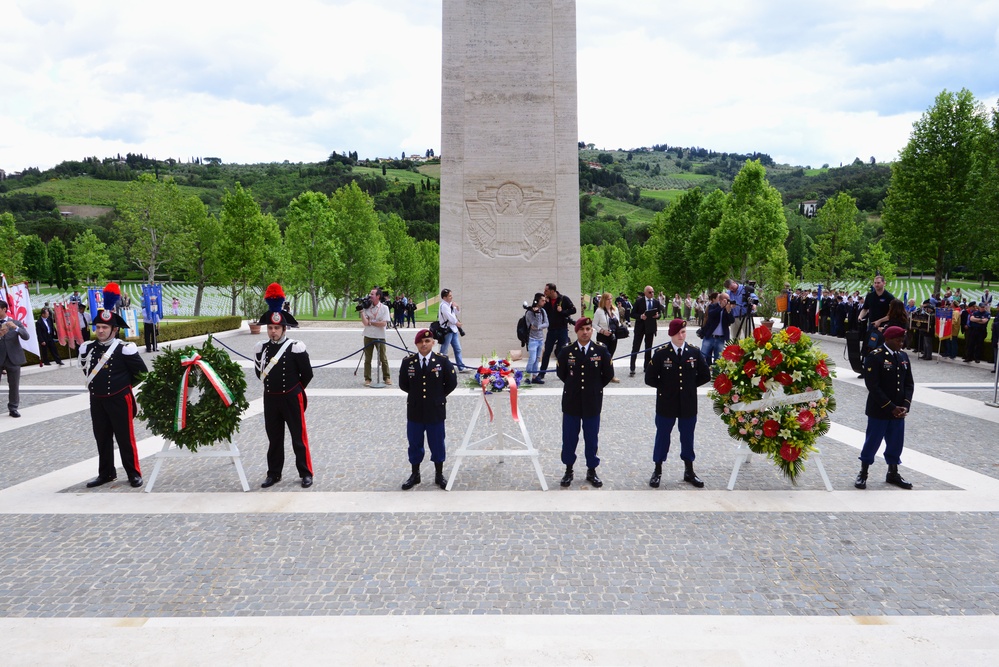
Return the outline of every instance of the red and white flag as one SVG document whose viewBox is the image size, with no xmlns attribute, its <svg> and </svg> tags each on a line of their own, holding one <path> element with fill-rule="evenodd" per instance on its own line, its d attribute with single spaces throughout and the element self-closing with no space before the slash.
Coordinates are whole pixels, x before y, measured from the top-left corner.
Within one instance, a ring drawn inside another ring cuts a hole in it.
<svg viewBox="0 0 999 667">
<path fill-rule="evenodd" d="M 22 348 L 39 356 L 39 348 L 33 315 L 30 303 L 30 293 L 26 284 L 20 283 L 9 286 L 5 275 L 0 274 L 0 291 L 8 305 L 7 316 L 20 322 L 27 328 L 29 336 L 28 341 L 21 341 Z"/>
</svg>

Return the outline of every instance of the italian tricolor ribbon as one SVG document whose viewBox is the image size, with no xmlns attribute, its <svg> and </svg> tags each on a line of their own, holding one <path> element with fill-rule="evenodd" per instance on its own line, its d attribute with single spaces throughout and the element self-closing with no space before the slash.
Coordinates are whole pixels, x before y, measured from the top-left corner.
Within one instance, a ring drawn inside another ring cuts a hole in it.
<svg viewBox="0 0 999 667">
<path fill-rule="evenodd" d="M 186 427 L 187 411 L 187 400 L 190 374 L 193 368 L 199 368 L 215 389 L 225 406 L 229 408 L 233 403 L 234 399 L 231 391 L 208 362 L 203 360 L 199 353 L 192 353 L 192 356 L 181 358 L 181 364 L 185 370 L 178 388 L 177 406 L 175 413 L 175 430 L 180 431 Z"/>
</svg>

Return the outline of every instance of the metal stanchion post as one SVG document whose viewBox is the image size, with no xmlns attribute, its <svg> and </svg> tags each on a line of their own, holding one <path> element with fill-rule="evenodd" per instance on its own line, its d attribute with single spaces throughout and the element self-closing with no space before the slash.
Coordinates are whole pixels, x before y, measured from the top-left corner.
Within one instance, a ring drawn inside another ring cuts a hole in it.
<svg viewBox="0 0 999 667">
<path fill-rule="evenodd" d="M 381 353 L 384 348 L 384 341 L 379 341 L 374 344 L 372 352 L 377 357 L 377 361 L 374 375 L 375 375 L 369 388 L 382 388 L 386 387 L 383 381 L 383 375 L 381 365 Z"/>
<path fill-rule="evenodd" d="M 997 370 L 994 381 L 994 395 L 992 401 L 986 401 L 986 405 L 990 407 L 999 408 L 999 356 L 994 361 L 994 370 Z"/>
</svg>

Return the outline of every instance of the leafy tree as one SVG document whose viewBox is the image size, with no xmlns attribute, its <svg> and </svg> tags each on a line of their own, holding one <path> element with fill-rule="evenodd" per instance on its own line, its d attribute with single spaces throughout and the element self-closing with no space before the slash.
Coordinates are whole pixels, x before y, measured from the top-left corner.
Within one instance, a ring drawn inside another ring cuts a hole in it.
<svg viewBox="0 0 999 667">
<path fill-rule="evenodd" d="M 854 278 L 866 280 L 879 273 L 884 276 L 887 283 L 896 278 L 896 267 L 889 252 L 885 249 L 882 241 L 878 241 L 869 247 L 867 251 L 862 254 L 861 261 L 854 263 L 852 274 Z"/>
<path fill-rule="evenodd" d="M 232 190 L 227 189 L 222 198 L 222 209 L 220 215 L 221 234 L 216 245 L 219 261 L 220 276 L 229 285 L 232 302 L 232 315 L 237 315 L 237 300 L 242 296 L 241 316 L 253 318 L 258 305 L 248 294 L 250 286 L 262 286 L 265 273 L 269 271 L 268 255 L 281 246 L 280 232 L 273 218 L 263 215 L 249 190 L 244 190 L 241 184 L 237 182 Z"/>
<path fill-rule="evenodd" d="M 49 276 L 49 266 L 48 255 L 46 246 L 37 235 L 32 234 L 28 236 L 24 237 L 25 242 L 24 255 L 24 268 L 28 279 L 36 283 L 36 291 L 40 291 L 40 284 L 43 279 L 47 280 Z"/>
<path fill-rule="evenodd" d="M 24 251 L 27 243 L 16 228 L 14 215 L 9 212 L 0 213 L 0 269 L 7 277 L 9 282 L 19 281 L 23 279 L 24 269 Z"/>
<path fill-rule="evenodd" d="M 695 285 L 718 288 L 725 276 L 724 270 L 719 268 L 712 255 L 708 251 L 710 247 L 712 232 L 720 226 L 727 198 L 726 194 L 720 190 L 714 190 L 702 199 L 696 223 L 690 233 L 684 248 L 684 253 L 689 259 Z"/>
<path fill-rule="evenodd" d="M 934 292 L 940 291 L 946 269 L 946 256 L 975 236 L 978 214 L 974 206 L 978 189 L 982 186 L 980 173 L 976 168 L 976 160 L 988 136 L 986 113 L 969 90 L 963 89 L 956 94 L 945 90 L 938 95 L 933 105 L 914 124 L 910 139 L 892 168 L 892 177 L 883 217 L 887 238 L 892 247 L 916 262 L 927 262 L 934 266 Z"/>
<path fill-rule="evenodd" d="M 812 245 L 814 255 L 804 268 L 805 279 L 823 282 L 827 290 L 831 288 L 832 284 L 854 258 L 850 249 L 860 236 L 861 230 L 857 223 L 858 211 L 855 199 L 844 193 L 839 193 L 820 208 L 815 219 L 821 230 Z"/>
<path fill-rule="evenodd" d="M 602 255 L 602 270 L 600 282 L 600 288 L 615 295 L 627 289 L 631 263 L 629 245 L 622 239 L 612 244 L 605 245 L 600 248 Z"/>
<path fill-rule="evenodd" d="M 417 249 L 420 259 L 419 282 L 413 292 L 423 293 L 426 310 L 431 294 L 438 293 L 440 285 L 439 264 L 440 250 L 438 242 L 427 240 L 417 241 Z"/>
<path fill-rule="evenodd" d="M 371 198 L 362 191 L 356 183 L 352 182 L 334 192 L 330 199 L 335 218 L 334 233 L 341 250 L 342 268 L 333 274 L 331 284 L 336 291 L 344 296 L 344 318 L 350 298 L 353 294 L 369 290 L 372 286 L 384 284 L 390 270 L 387 261 L 388 245 L 378 225 L 378 220 Z"/>
<path fill-rule="evenodd" d="M 704 249 L 688 248 L 688 241 L 697 224 L 703 197 L 700 188 L 693 188 L 685 192 L 672 207 L 656 215 L 651 231 L 648 247 L 652 248 L 655 255 L 655 262 L 659 269 L 660 280 L 651 284 L 663 287 L 667 293 L 684 293 L 693 289 L 697 284 L 692 264 L 692 254 L 700 254 Z"/>
<path fill-rule="evenodd" d="M 379 225 L 388 245 L 388 260 L 390 271 L 387 282 L 395 292 L 403 292 L 410 295 L 420 282 L 417 275 L 419 270 L 420 256 L 414 239 L 408 235 L 405 221 L 395 214 L 381 215 Z"/>
<path fill-rule="evenodd" d="M 114 224 L 126 249 L 126 253 L 131 263 L 144 271 L 147 281 L 154 283 L 157 271 L 161 265 L 172 260 L 179 260 L 188 250 L 188 237 L 184 232 L 183 221 L 184 199 L 173 180 L 160 181 L 150 174 L 141 174 L 139 179 L 128 184 L 126 194 L 119 202 L 120 217 Z"/>
<path fill-rule="evenodd" d="M 733 182 L 732 190 L 726 199 L 719 226 L 711 232 L 709 251 L 719 269 L 741 282 L 751 273 L 761 269 L 763 264 L 769 260 L 778 244 L 782 249 L 788 234 L 788 229 L 780 193 L 767 182 L 765 169 L 759 160 L 747 161 Z"/>
<path fill-rule="evenodd" d="M 594 245 L 588 244 L 582 246 L 580 250 L 581 274 L 581 288 L 584 293 L 590 294 L 596 291 L 602 287 L 603 267 L 603 256 L 600 250 Z"/>
<path fill-rule="evenodd" d="M 61 290 L 65 290 L 74 282 L 69 261 L 69 255 L 66 247 L 62 240 L 58 237 L 54 237 L 49 242 L 47 248 L 48 252 L 50 276 L 49 283 L 54 284 Z"/>
<path fill-rule="evenodd" d="M 977 194 L 975 207 L 980 213 L 980 231 L 973 235 L 978 244 L 978 251 L 981 257 L 981 284 L 984 288 L 985 270 L 999 274 L 999 103 L 991 113 L 991 123 L 982 148 L 978 154 L 978 169 L 981 186 Z"/>
<path fill-rule="evenodd" d="M 334 234 L 334 214 L 328 197 L 323 193 L 308 191 L 295 198 L 289 205 L 286 216 L 288 223 L 285 233 L 285 242 L 289 255 L 293 257 L 290 273 L 290 285 L 300 286 L 309 294 L 313 318 L 318 316 L 319 303 L 324 293 L 331 288 L 330 278 L 341 268 L 338 244 Z"/>
<path fill-rule="evenodd" d="M 199 317 L 205 287 L 212 285 L 220 285 L 220 259 L 214 250 L 222 234 L 221 225 L 215 215 L 209 215 L 205 206 L 197 197 L 192 196 L 184 200 L 182 215 L 182 225 L 188 236 L 188 250 L 180 259 L 178 264 L 185 272 L 188 279 L 197 287 L 193 315 Z"/>
<path fill-rule="evenodd" d="M 83 278 L 87 282 L 100 282 L 106 277 L 111 268 L 111 263 L 107 253 L 107 245 L 100 240 L 91 229 L 87 229 L 72 240 L 70 259 L 75 275 Z"/>
</svg>

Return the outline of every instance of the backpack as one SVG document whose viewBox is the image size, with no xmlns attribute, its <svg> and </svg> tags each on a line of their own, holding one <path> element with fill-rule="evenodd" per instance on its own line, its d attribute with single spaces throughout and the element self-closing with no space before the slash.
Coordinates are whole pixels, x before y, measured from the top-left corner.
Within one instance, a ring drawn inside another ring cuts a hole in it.
<svg viewBox="0 0 999 667">
<path fill-rule="evenodd" d="M 530 329 L 526 319 L 526 311 L 525 314 L 518 320 L 516 329 L 517 337 L 522 347 L 526 346 L 528 341 Z"/>
</svg>

